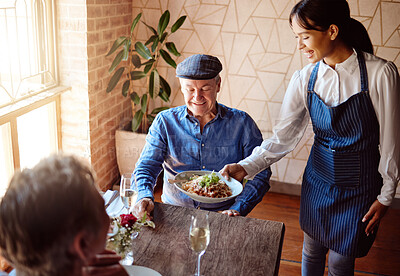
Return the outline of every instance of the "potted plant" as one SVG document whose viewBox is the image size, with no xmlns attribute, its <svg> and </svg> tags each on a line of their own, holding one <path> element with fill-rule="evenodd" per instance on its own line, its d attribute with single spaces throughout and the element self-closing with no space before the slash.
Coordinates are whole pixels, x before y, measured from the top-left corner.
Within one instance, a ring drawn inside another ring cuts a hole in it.
<svg viewBox="0 0 400 276">
<path fill-rule="evenodd" d="M 113 74 L 108 84 L 106 91 L 108 93 L 114 90 L 118 83 L 123 82 L 121 92 L 124 97 L 129 97 L 134 104 L 133 117 L 130 126 L 130 133 L 118 130 L 116 134 L 116 140 L 117 160 L 120 173 L 131 172 L 144 144 L 144 139 L 150 125 L 157 114 L 161 111 L 170 107 L 157 107 L 150 111 L 149 108 L 150 101 L 160 98 L 163 102 L 168 102 L 171 94 L 171 89 L 166 79 L 161 76 L 157 69 L 158 64 L 161 59 L 171 66 L 176 68 L 176 63 L 169 53 L 177 57 L 181 56 L 173 42 L 168 42 L 169 36 L 175 32 L 181 27 L 187 16 L 181 16 L 171 27 L 169 33 L 167 29 L 170 19 L 170 13 L 167 9 L 160 17 L 157 29 L 141 21 L 151 32 L 151 35 L 145 43 L 134 40 L 133 32 L 141 18 L 142 13 L 137 14 L 130 27 L 130 33 L 126 36 L 122 36 L 116 39 L 106 56 L 109 56 L 119 50 L 114 59 L 108 71 Z M 140 95 L 134 91 L 134 87 L 133 82 L 145 78 L 147 82 L 147 90 Z"/>
</svg>

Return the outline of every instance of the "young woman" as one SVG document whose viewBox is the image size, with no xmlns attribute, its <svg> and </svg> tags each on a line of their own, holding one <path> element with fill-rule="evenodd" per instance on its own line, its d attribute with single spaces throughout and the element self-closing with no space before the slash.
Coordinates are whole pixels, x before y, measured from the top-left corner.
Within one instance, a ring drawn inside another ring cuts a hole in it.
<svg viewBox="0 0 400 276">
<path fill-rule="evenodd" d="M 372 55 L 373 48 L 367 33 L 361 23 L 351 18 L 348 3 L 344 0 L 302 0 L 295 5 L 291 12 L 289 21 L 297 40 L 297 47 L 306 56 L 310 63 L 301 70 L 294 73 L 287 90 L 281 109 L 280 120 L 274 129 L 274 135 L 253 151 L 252 155 L 236 164 L 227 165 L 221 172 L 226 176 L 231 176 L 240 180 L 244 177 L 251 179 L 256 173 L 277 161 L 294 149 L 302 137 L 311 117 L 314 134 L 314 142 L 303 177 L 300 214 L 300 224 L 304 234 L 302 269 L 303 275 L 323 275 L 326 255 L 329 250 L 328 268 L 330 275 L 353 275 L 355 258 L 366 256 L 374 240 L 379 223 L 392 201 L 399 178 L 400 130 L 398 123 L 400 119 L 400 79 L 396 66 L 392 63 Z"/>
</svg>

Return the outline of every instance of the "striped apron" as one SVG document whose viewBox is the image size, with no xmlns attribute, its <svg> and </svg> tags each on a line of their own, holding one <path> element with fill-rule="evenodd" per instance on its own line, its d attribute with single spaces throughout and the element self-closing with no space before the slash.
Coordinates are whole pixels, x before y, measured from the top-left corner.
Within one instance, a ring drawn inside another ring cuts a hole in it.
<svg viewBox="0 0 400 276">
<path fill-rule="evenodd" d="M 314 142 L 303 177 L 300 212 L 300 225 L 303 231 L 326 247 L 344 256 L 361 257 L 367 254 L 375 238 L 376 232 L 367 236 L 364 231 L 368 222 L 361 221 L 380 192 L 383 181 L 378 169 L 380 154 L 378 149 L 379 141 L 379 124 L 368 91 L 368 80 L 364 57 L 362 53 L 357 54 L 361 77 L 361 91 L 339 105 L 334 107 L 327 106 L 314 91 L 314 87 L 317 77 L 319 62 L 312 71 L 308 85 L 307 103 L 314 131 Z"/>
</svg>

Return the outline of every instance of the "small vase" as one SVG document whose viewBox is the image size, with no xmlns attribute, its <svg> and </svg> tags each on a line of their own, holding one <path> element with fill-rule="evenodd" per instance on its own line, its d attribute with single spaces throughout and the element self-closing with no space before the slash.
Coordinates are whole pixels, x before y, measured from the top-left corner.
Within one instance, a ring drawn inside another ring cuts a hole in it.
<svg viewBox="0 0 400 276">
<path fill-rule="evenodd" d="M 125 265 L 132 265 L 134 260 L 132 248 L 133 248 L 133 240 L 138 236 L 138 232 L 134 232 L 130 237 L 130 242 L 129 246 L 120 247 L 116 246 L 115 242 L 111 240 L 110 239 L 107 245 L 107 249 L 115 251 L 121 258 L 120 263 L 120 264 Z"/>
</svg>

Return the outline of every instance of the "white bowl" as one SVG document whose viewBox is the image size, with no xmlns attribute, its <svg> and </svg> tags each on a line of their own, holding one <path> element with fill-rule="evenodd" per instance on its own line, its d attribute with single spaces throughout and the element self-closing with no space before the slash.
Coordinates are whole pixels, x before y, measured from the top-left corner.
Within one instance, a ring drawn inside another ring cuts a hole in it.
<svg viewBox="0 0 400 276">
<path fill-rule="evenodd" d="M 217 203 L 226 201 L 236 197 L 241 193 L 243 189 L 243 185 L 235 179 L 231 177 L 229 181 L 224 178 L 219 172 L 214 172 L 217 176 L 229 186 L 232 192 L 232 195 L 228 197 L 218 198 L 214 198 L 203 196 L 198 195 L 194 193 L 191 193 L 182 189 L 182 183 L 173 183 L 179 190 L 187 195 L 194 200 L 199 202 L 206 203 Z M 175 177 L 176 180 L 188 180 L 194 175 L 203 175 L 212 173 L 212 171 L 186 171 L 184 172 L 178 173 Z"/>
</svg>

